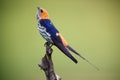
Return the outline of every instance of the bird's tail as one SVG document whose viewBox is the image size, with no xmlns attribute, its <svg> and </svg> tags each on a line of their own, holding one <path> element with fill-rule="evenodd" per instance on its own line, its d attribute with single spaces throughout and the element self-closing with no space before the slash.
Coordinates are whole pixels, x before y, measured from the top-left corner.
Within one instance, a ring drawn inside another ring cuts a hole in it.
<svg viewBox="0 0 120 80">
<path fill-rule="evenodd" d="M 57 43 L 59 44 L 55 44 L 66 56 L 70 58 L 73 62 L 78 63 L 78 62 L 69 52 L 66 48 L 66 46 L 65 48 L 63 44 L 61 44 Z"/>
<path fill-rule="evenodd" d="M 87 62 L 96 69 L 99 70 L 99 68 L 97 67 L 89 61 L 76 51 L 70 46 L 69 45 L 65 47 L 67 47 L 67 49 L 68 49 L 80 57 Z"/>
</svg>

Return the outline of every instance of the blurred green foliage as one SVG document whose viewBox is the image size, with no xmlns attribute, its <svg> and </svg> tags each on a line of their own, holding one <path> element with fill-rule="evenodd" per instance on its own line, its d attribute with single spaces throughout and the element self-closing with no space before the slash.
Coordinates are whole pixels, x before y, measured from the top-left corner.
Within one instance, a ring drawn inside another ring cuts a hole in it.
<svg viewBox="0 0 120 80">
<path fill-rule="evenodd" d="M 45 41 L 39 34 L 37 28 L 36 14 L 37 12 L 37 6 L 41 6 L 47 10 L 50 16 L 50 17 L 54 24 L 59 30 L 63 35 L 71 46 L 72 46 L 78 51 L 85 57 L 93 63 L 100 68 L 100 71 L 97 71 L 87 63 L 75 55 L 73 54 L 78 60 L 79 62 L 77 65 L 75 64 L 58 50 L 56 47 L 53 47 L 54 51 L 53 55 L 53 59 L 56 73 L 62 77 L 62 80 L 120 80 L 120 1 L 118 0 L 57 0 L 4 0 L 0 0 L 0 80 L 45 80 L 45 76 L 43 71 L 39 69 L 37 65 L 38 63 L 44 55 L 45 51 L 45 49 L 43 45 Z"/>
</svg>

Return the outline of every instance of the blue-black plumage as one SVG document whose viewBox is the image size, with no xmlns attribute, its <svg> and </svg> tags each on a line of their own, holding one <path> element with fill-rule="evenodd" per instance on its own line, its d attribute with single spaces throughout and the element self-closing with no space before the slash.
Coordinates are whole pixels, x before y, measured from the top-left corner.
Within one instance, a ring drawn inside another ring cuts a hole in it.
<svg viewBox="0 0 120 80">
<path fill-rule="evenodd" d="M 85 58 L 82 56 L 70 46 L 69 46 L 67 42 L 55 27 L 49 18 L 48 14 L 46 10 L 42 8 L 40 8 L 42 9 L 38 8 L 38 12 L 37 16 L 38 24 L 39 31 L 43 38 L 47 40 L 46 41 L 54 45 L 59 49 L 67 56 L 73 61 L 76 63 L 78 62 L 70 53 L 68 50 L 69 50 L 81 57 L 82 59 L 86 61 L 91 65 L 98 70 L 99 70 L 96 66 L 91 63 Z"/>
</svg>

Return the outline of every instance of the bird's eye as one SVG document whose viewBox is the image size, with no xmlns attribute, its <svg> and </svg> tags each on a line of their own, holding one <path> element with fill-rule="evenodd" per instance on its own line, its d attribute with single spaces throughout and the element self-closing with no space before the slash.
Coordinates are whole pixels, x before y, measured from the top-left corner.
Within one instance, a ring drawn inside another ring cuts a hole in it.
<svg viewBox="0 0 120 80">
<path fill-rule="evenodd" d="M 43 12 L 42 8 L 41 10 L 41 14 Z"/>
</svg>

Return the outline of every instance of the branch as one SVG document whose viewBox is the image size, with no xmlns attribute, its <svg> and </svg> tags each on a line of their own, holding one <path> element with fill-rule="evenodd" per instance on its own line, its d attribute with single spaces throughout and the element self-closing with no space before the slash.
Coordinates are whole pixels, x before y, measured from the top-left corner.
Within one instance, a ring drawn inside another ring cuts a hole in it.
<svg viewBox="0 0 120 80">
<path fill-rule="evenodd" d="M 46 53 L 44 57 L 42 58 L 42 62 L 41 62 L 37 65 L 44 71 L 46 76 L 46 80 L 61 80 L 61 79 L 56 73 L 55 75 L 54 69 L 54 65 L 52 59 L 52 55 L 53 49 L 52 49 L 50 44 L 47 42 L 45 44 L 46 49 Z"/>
</svg>

